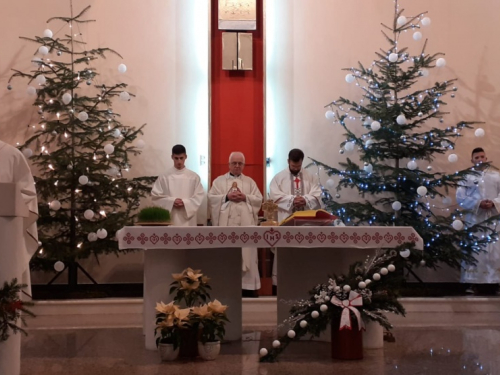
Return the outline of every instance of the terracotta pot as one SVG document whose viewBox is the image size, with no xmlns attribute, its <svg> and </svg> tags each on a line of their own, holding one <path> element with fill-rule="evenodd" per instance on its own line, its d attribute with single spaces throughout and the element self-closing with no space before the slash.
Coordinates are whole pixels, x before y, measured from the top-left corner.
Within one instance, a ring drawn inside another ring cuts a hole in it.
<svg viewBox="0 0 500 375">
<path fill-rule="evenodd" d="M 173 344 L 164 343 L 160 343 L 158 346 L 158 350 L 162 361 L 172 361 L 178 358 L 179 354 L 179 347 L 177 347 L 174 351 Z"/>
<path fill-rule="evenodd" d="M 331 355 L 333 359 L 350 360 L 363 359 L 363 332 L 358 329 L 358 323 L 356 318 L 351 318 L 351 330 L 347 329 L 339 330 L 340 322 L 340 317 L 339 317 L 332 320 L 331 325 Z"/>
<path fill-rule="evenodd" d="M 200 333 L 198 329 L 194 330 L 195 329 L 181 329 L 180 332 L 180 351 L 179 356 L 183 358 L 196 358 L 198 354 L 198 349 L 197 344 Z"/>
<path fill-rule="evenodd" d="M 209 360 L 215 360 L 218 355 L 219 355 L 220 351 L 220 341 L 210 342 L 206 342 L 204 345 L 200 340 L 198 343 L 198 352 L 201 358 L 208 361 Z"/>
</svg>

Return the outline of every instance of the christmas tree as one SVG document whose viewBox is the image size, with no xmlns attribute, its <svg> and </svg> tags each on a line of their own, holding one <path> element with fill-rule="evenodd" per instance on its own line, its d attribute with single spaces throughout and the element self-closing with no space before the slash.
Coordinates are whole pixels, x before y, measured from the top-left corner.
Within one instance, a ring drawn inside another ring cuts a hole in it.
<svg viewBox="0 0 500 375">
<path fill-rule="evenodd" d="M 139 155 L 145 143 L 139 138 L 145 125 L 137 128 L 122 124 L 118 113 L 113 110 L 112 105 L 116 100 L 129 101 L 133 95 L 126 91 L 127 84 L 118 82 L 104 84 L 95 68 L 96 61 L 110 54 L 122 58 L 117 52 L 108 48 L 88 49 L 80 34 L 75 32 L 79 25 L 95 21 L 82 19 L 91 7 L 89 5 L 75 17 L 71 6 L 71 17 L 53 17 L 46 22 L 58 21 L 67 25 L 67 32 L 57 32 L 64 35 L 54 35 L 50 29 L 45 30 L 42 37 L 20 38 L 38 45 L 32 61 L 33 68 L 30 72 L 15 71 L 9 81 L 9 89 L 15 88 L 16 77 L 28 80 L 27 94 L 34 97 L 34 105 L 40 117 L 37 125 L 28 125 L 27 140 L 20 148 L 25 156 L 32 162 L 39 199 L 39 219 L 38 223 L 40 247 L 31 264 L 32 269 L 56 270 L 61 271 L 68 267 L 70 285 L 76 285 L 78 260 L 107 253 L 119 253 L 114 233 L 123 226 L 131 223 L 142 198 L 149 192 L 154 177 L 127 179 L 122 175 L 131 168 L 130 155 Z M 125 64 L 120 64 L 117 71 L 124 73 L 126 68 Z"/>
<path fill-rule="evenodd" d="M 327 105 L 326 118 L 339 124 L 345 131 L 346 140 L 341 144 L 340 154 L 352 154 L 357 148 L 363 167 L 348 158 L 338 169 L 314 159 L 313 163 L 324 169 L 329 176 L 338 176 L 338 184 L 330 178 L 324 188 L 323 199 L 328 209 L 342 218 L 347 225 L 413 226 L 424 240 L 423 260 L 419 252 L 402 252 L 410 261 L 435 268 L 440 261 L 458 269 L 463 262 L 474 264 L 474 255 L 480 251 L 489 243 L 499 238 L 490 224 L 498 220 L 498 215 L 474 226 L 463 225 L 462 217 L 466 213 L 458 208 L 450 209 L 451 200 L 448 195 L 470 174 L 479 174 L 472 168 L 449 173 L 434 170 L 431 163 L 437 155 L 446 154 L 450 163 L 457 162 L 458 156 L 452 151 L 463 130 L 474 128 L 478 121 L 461 121 L 453 125 L 445 125 L 445 96 L 456 97 L 455 78 L 428 86 L 420 78 L 429 76 L 432 68 L 439 69 L 447 65 L 442 53 L 430 54 L 426 52 L 427 40 L 423 41 L 419 53 L 412 55 L 407 48 L 402 47 L 402 36 L 410 34 L 417 43 L 422 39 L 422 28 L 430 25 L 431 21 L 425 12 L 407 18 L 396 0 L 392 26 L 381 25 L 385 28 L 382 32 L 389 45 L 388 49 L 376 53 L 377 57 L 368 68 L 361 64 L 347 69 L 346 82 L 355 84 L 362 92 L 359 99 L 353 100 L 341 97 Z M 339 203 L 330 194 L 327 187 L 339 191 L 344 188 L 356 189 L 363 199 L 359 202 Z M 484 136 L 484 129 L 478 128 L 474 131 L 477 137 Z M 418 161 L 428 164 L 420 169 Z"/>
</svg>

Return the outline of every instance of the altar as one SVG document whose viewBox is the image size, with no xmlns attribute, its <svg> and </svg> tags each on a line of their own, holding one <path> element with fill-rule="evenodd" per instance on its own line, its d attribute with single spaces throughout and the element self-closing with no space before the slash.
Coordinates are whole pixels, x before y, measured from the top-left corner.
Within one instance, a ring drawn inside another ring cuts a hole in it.
<svg viewBox="0 0 500 375">
<path fill-rule="evenodd" d="M 345 272 L 347 265 L 357 260 L 363 260 L 377 248 L 393 248 L 408 242 L 414 242 L 417 249 L 423 249 L 423 241 L 412 227 L 334 227 L 330 226 L 276 227 L 176 227 L 172 226 L 160 227 L 123 227 L 117 234 L 120 249 L 145 249 L 144 266 L 144 329 L 146 349 L 156 350 L 154 335 L 155 307 L 158 301 L 168 302 L 173 298 L 169 296 L 169 286 L 172 281 L 171 274 L 180 272 L 187 267 L 199 269 L 211 278 L 212 291 L 210 295 L 229 307 L 227 311 L 230 322 L 226 327 L 226 340 L 241 340 L 242 328 L 241 283 L 242 270 L 241 247 L 270 247 L 279 248 L 278 276 L 278 323 L 287 317 L 289 305 L 281 301 L 305 298 L 309 289 L 317 283 L 326 281 L 327 275 L 336 272 Z"/>
</svg>

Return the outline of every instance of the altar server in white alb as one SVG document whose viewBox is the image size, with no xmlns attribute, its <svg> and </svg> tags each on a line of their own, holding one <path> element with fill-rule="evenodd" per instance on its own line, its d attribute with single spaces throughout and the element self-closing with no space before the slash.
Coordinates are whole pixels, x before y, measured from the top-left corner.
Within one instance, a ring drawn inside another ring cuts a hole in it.
<svg viewBox="0 0 500 375">
<path fill-rule="evenodd" d="M 171 221 L 174 226 L 197 226 L 197 212 L 205 196 L 205 192 L 201 183 L 200 178 L 196 173 L 185 167 L 185 162 L 187 158 L 186 150 L 183 145 L 175 145 L 172 149 L 172 158 L 174 166 L 167 170 L 165 174 L 159 176 L 152 188 L 152 196 L 153 204 L 164 208 L 170 211 L 171 217 Z"/>
<path fill-rule="evenodd" d="M 0 141 L 0 272 L 0 287 L 6 281 L 11 282 L 13 278 L 18 278 L 18 283 L 30 284 L 29 271 L 29 261 L 38 248 L 38 240 L 36 222 L 38 215 L 37 199 L 34 180 L 26 160 L 22 153 L 14 147 Z M 7 341 L 0 343 L 0 375 L 16 375 L 20 373 L 20 360 L 21 334 L 11 334 Z"/>
<path fill-rule="evenodd" d="M 297 149 L 292 149 L 288 155 L 288 168 L 278 173 L 272 180 L 270 184 L 270 197 L 278 206 L 278 221 L 281 222 L 296 211 L 321 209 L 321 190 L 317 178 L 302 167 L 304 156 L 303 150 Z M 275 252 L 275 256 L 273 264 L 273 285 L 277 285 L 277 252 Z"/>
<path fill-rule="evenodd" d="M 468 175 L 467 178 L 457 190 L 456 196 L 457 202 L 463 208 L 472 211 L 466 217 L 466 221 L 471 225 L 479 223 L 494 215 L 498 215 L 500 211 L 500 174 L 486 163 L 488 159 L 483 148 L 476 148 L 472 151 L 471 160 L 480 175 Z M 485 293 L 489 289 L 492 294 L 500 281 L 500 242 L 494 243 L 492 242 L 486 246 L 485 251 L 475 255 L 477 262 L 476 266 L 465 265 L 462 270 L 461 281 L 464 283 L 476 284 L 479 289 L 484 289 Z M 489 288 L 485 285 L 479 284 L 494 284 Z M 484 291 L 478 290 L 479 294 Z"/>
<path fill-rule="evenodd" d="M 262 204 L 262 195 L 254 180 L 242 173 L 245 165 L 245 158 L 242 152 L 232 152 L 229 158 L 229 172 L 215 179 L 208 194 L 208 199 L 211 215 L 212 224 L 215 226 L 253 226 L 258 224 L 258 213 Z M 249 290 L 256 290 L 260 289 L 260 278 L 258 268 L 258 254 L 256 248 L 242 248 L 242 268 L 243 272 L 242 281 L 242 289 Z"/>
</svg>

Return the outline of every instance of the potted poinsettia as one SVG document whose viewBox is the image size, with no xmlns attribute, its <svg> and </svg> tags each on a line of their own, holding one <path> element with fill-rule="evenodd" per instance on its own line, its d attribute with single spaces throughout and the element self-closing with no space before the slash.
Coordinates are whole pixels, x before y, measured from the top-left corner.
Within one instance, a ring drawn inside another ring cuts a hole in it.
<svg viewBox="0 0 500 375">
<path fill-rule="evenodd" d="M 179 354 L 179 349 L 181 338 L 181 330 L 187 327 L 189 323 L 190 308 L 182 309 L 173 302 L 166 304 L 159 302 L 156 307 L 156 322 L 155 335 L 157 336 L 156 341 L 157 346 L 162 360 L 165 361 L 175 360 Z"/>
<path fill-rule="evenodd" d="M 214 360 L 218 355 L 220 351 L 220 341 L 223 340 L 225 333 L 225 325 L 228 320 L 226 313 L 227 306 L 221 304 L 217 299 L 212 302 L 198 307 L 193 307 L 191 310 L 190 319 L 191 325 L 198 326 L 200 333 L 198 344 L 198 352 L 201 357 L 206 360 Z"/>
</svg>

